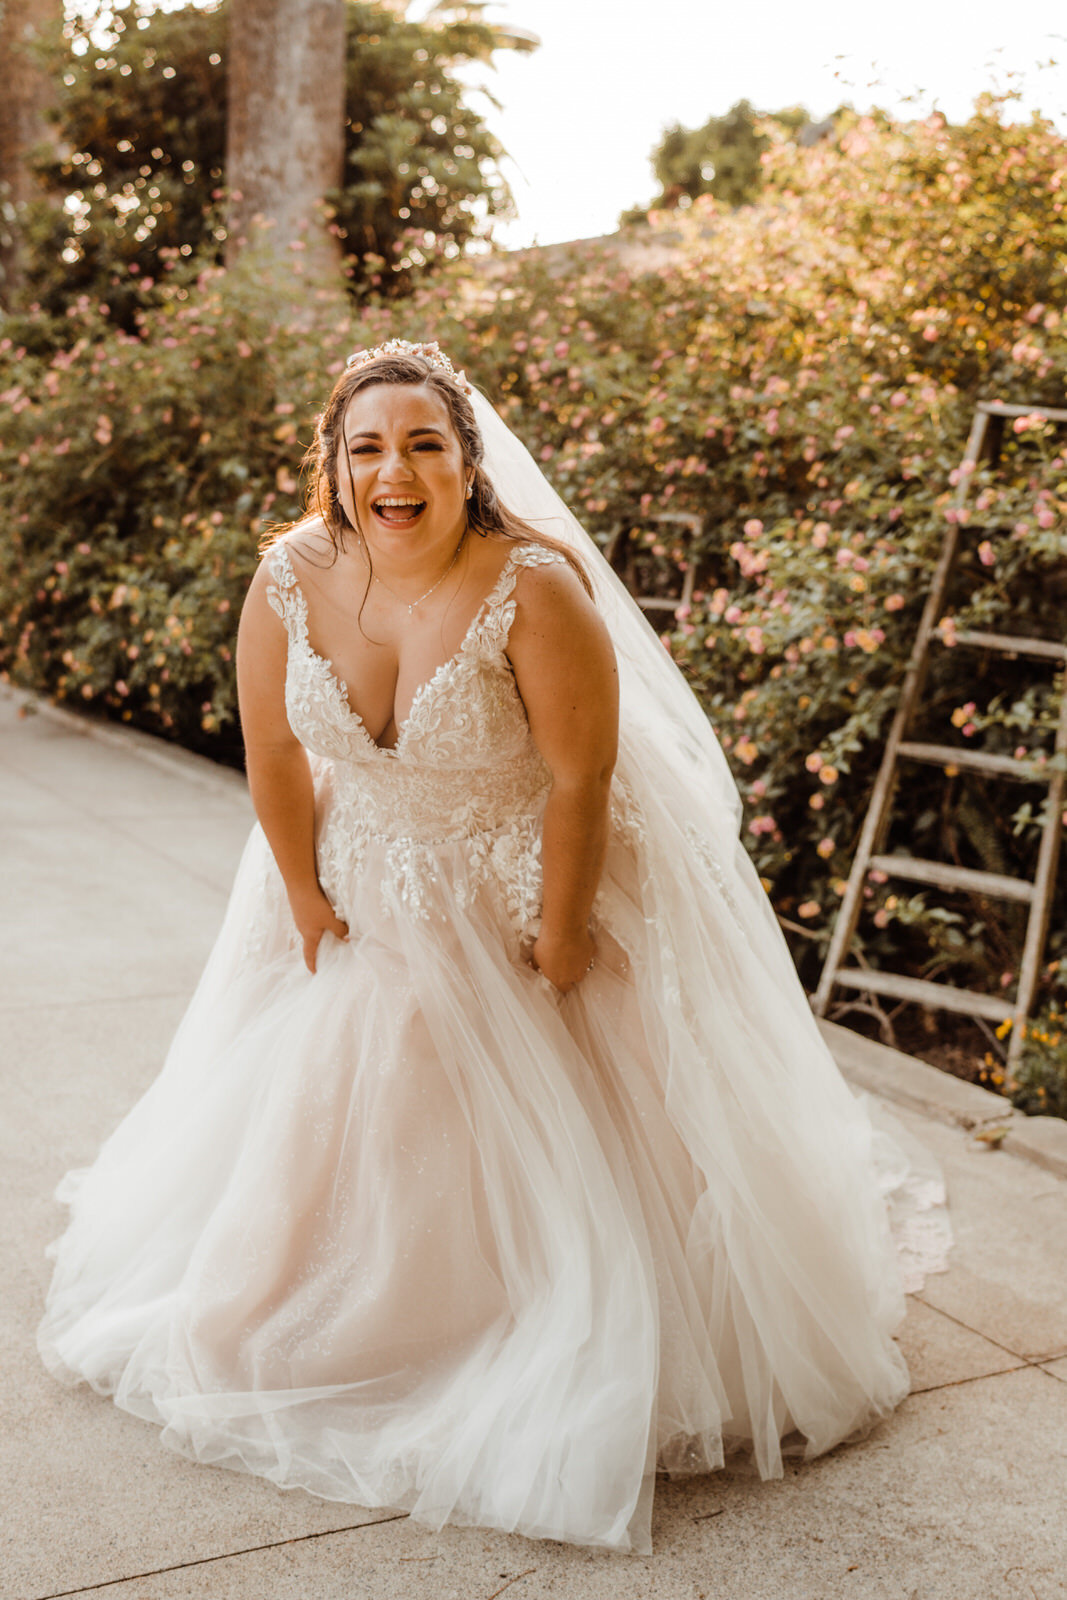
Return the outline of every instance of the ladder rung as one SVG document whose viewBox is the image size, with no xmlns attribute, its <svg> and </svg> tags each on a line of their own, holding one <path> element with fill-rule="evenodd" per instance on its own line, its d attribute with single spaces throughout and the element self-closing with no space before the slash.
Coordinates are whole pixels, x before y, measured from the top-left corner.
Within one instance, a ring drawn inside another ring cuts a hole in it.
<svg viewBox="0 0 1067 1600">
<path fill-rule="evenodd" d="M 901 855 L 873 855 L 869 865 L 897 878 L 948 888 L 960 889 L 993 897 L 1029 903 L 1033 901 L 1034 885 L 1028 880 Z"/>
<path fill-rule="evenodd" d="M 999 1022 L 1013 1016 L 1014 1000 L 959 989 L 925 980 L 915 979 L 892 973 L 853 968 L 838 968 L 834 975 L 834 982 L 843 986 L 923 1004 L 934 1009 L 944 1009 L 964 1014 L 980 1016 Z"/>
<path fill-rule="evenodd" d="M 1011 655 L 1021 655 L 1057 661 L 1067 661 L 1067 644 L 1028 636 L 1014 636 L 970 630 L 960 630 L 953 635 L 954 642 Z M 942 637 L 935 633 L 934 638 Z"/>
<path fill-rule="evenodd" d="M 1031 406 L 993 401 L 978 401 L 976 410 L 985 414 L 1006 417 L 1027 416 L 1036 415 L 1048 420 L 1067 421 L 1067 410 L 1040 405 Z"/>
<path fill-rule="evenodd" d="M 898 755 L 921 762 L 941 766 L 951 766 L 992 773 L 1031 783 L 1052 781 L 1053 772 L 1045 772 L 1033 762 L 941 745 L 918 742 L 902 742 L 898 747 Z"/>
</svg>

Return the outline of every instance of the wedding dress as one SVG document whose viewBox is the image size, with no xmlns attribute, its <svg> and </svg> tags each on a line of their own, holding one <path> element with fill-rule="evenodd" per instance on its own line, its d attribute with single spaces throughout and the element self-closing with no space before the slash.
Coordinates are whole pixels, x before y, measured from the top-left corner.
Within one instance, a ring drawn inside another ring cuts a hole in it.
<svg viewBox="0 0 1067 1600">
<path fill-rule="evenodd" d="M 684 749 L 673 766 L 630 715 L 613 792 L 611 836 L 594 914 L 597 965 L 566 997 L 527 964 L 540 904 L 539 823 L 548 783 L 505 652 L 525 569 L 561 557 L 536 544 L 516 544 L 459 649 L 419 691 L 393 749 L 376 746 L 330 666 L 309 644 L 305 601 L 283 540 L 270 552 L 271 602 L 288 628 L 287 712 L 314 770 L 319 876 L 351 939 L 323 938 L 315 976 L 305 969 L 281 879 L 261 829 L 253 828 L 216 946 L 160 1076 L 84 1171 L 67 1174 L 58 1195 L 72 1205 L 39 1337 L 44 1361 L 65 1382 L 85 1380 L 161 1430 L 176 1451 L 344 1502 L 406 1509 L 432 1527 L 450 1520 L 622 1550 L 647 1551 L 655 1470 L 704 1473 L 744 1449 L 765 1478 L 781 1474 L 783 1449 L 813 1456 L 866 1431 L 901 1400 L 909 1378 L 892 1336 L 903 1314 L 903 1281 L 888 1222 L 890 1199 L 902 1224 L 938 1199 L 936 1182 L 918 1181 L 843 1082 L 814 1023 L 766 897 L 738 838 L 731 806 L 689 789 Z"/>
</svg>

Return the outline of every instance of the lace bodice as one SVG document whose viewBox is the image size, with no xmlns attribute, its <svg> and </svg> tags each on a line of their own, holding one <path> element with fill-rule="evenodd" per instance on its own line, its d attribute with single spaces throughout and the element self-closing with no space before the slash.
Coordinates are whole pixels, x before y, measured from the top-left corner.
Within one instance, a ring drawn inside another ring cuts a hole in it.
<svg viewBox="0 0 1067 1600">
<path fill-rule="evenodd" d="M 272 581 L 266 597 L 288 628 L 286 707 L 292 731 L 312 755 L 321 820 L 318 842 L 320 877 L 336 903 L 346 874 L 358 867 L 369 842 L 390 843 L 397 870 L 412 887 L 404 893 L 417 910 L 419 874 L 412 861 L 430 847 L 459 840 L 474 842 L 504 831 L 512 857 L 520 834 L 524 857 L 534 848 L 535 823 L 549 784 L 549 771 L 534 743 L 505 649 L 515 614 L 515 583 L 523 567 L 560 562 L 564 558 L 540 545 L 516 545 L 455 653 L 419 688 L 393 748 L 380 747 L 349 703 L 346 690 L 333 668 L 310 644 L 306 603 L 285 544 L 280 542 L 267 558 Z"/>
</svg>

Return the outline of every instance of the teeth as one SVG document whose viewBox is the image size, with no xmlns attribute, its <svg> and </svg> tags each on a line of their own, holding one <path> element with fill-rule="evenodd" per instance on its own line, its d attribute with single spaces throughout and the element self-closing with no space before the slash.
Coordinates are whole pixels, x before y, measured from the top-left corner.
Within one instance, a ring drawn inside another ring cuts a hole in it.
<svg viewBox="0 0 1067 1600">
<path fill-rule="evenodd" d="M 420 500 L 409 498 L 380 498 L 373 503 L 377 506 L 394 507 L 419 506 L 425 503 Z"/>
</svg>

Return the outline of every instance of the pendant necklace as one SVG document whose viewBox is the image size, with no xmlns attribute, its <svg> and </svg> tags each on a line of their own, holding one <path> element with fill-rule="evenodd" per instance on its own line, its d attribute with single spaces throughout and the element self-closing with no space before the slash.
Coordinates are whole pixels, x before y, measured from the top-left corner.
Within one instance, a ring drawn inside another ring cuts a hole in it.
<svg viewBox="0 0 1067 1600">
<path fill-rule="evenodd" d="M 415 608 L 423 603 L 444 581 L 455 567 L 466 538 L 467 528 L 465 528 L 449 564 L 440 576 L 421 596 L 410 602 L 395 593 L 374 571 L 366 547 L 365 541 L 361 539 L 363 546 L 364 556 L 371 571 L 372 578 L 389 594 L 407 609 L 409 616 L 413 615 Z"/>
</svg>

